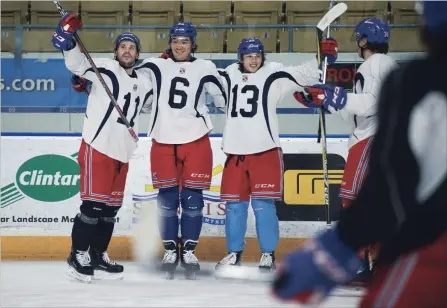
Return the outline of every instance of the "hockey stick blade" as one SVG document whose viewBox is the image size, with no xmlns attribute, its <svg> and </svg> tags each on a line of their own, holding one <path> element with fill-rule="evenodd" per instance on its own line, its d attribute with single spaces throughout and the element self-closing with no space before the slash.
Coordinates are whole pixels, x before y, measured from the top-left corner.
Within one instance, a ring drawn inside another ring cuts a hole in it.
<svg viewBox="0 0 447 308">
<path fill-rule="evenodd" d="M 317 28 L 322 31 L 323 31 L 333 22 L 338 18 L 346 11 L 348 7 L 345 3 L 338 3 L 338 4 L 332 7 L 317 24 Z"/>
</svg>

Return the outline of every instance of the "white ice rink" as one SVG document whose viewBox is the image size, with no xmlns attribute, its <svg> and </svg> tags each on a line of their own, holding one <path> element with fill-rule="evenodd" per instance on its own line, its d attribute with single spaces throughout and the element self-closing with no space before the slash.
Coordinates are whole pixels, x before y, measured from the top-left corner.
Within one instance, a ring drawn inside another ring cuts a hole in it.
<svg viewBox="0 0 447 308">
<path fill-rule="evenodd" d="M 169 281 L 158 275 L 150 276 L 134 263 L 130 262 L 123 262 L 125 269 L 125 280 L 95 280 L 90 284 L 85 284 L 74 280 L 66 275 L 67 262 L 57 261 L 36 262 L 32 261 L 5 261 L 0 263 L 0 307 L 183 307 L 298 307 L 294 304 L 284 304 L 270 297 L 268 285 L 258 283 L 243 283 L 217 280 L 213 277 L 199 277 L 194 281 L 186 280 L 178 273 L 175 280 Z M 337 289 L 321 307 L 355 307 L 360 299 L 361 291 L 346 289 Z M 212 268 L 214 264 L 201 263 L 203 268 Z"/>
</svg>

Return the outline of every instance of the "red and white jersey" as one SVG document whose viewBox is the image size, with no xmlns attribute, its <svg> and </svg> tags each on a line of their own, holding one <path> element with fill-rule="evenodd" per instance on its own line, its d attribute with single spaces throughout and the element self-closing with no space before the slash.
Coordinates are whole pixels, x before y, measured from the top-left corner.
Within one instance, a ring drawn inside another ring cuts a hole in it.
<svg viewBox="0 0 447 308">
<path fill-rule="evenodd" d="M 317 60 L 313 59 L 295 67 L 287 67 L 282 64 L 273 62 L 266 62 L 256 73 L 243 73 L 239 68 L 239 64 L 235 63 L 229 66 L 225 70 L 220 72 L 222 81 L 228 97 L 228 103 L 226 111 L 227 117 L 223 135 L 222 148 L 225 153 L 242 155 L 258 153 L 280 146 L 279 131 L 276 112 L 277 105 L 284 95 L 290 95 L 291 90 L 303 91 L 303 87 L 319 83 L 319 74 Z"/>
<path fill-rule="evenodd" d="M 396 61 L 389 56 L 384 54 L 380 54 L 376 53 L 371 56 L 363 63 L 359 67 L 356 73 L 353 90 L 353 93 L 348 93 L 347 98 L 347 102 L 345 106 L 342 110 L 336 111 L 331 107 L 328 109 L 333 113 L 339 114 L 349 125 L 351 129 L 351 135 L 349 141 L 349 148 L 358 142 L 367 138 L 375 134 L 377 127 L 377 103 L 382 85 L 383 81 L 390 71 L 397 66 Z"/>
<path fill-rule="evenodd" d="M 69 51 L 64 51 L 64 55 L 66 67 L 73 73 L 93 82 L 88 99 L 88 103 L 84 121 L 82 136 L 86 143 L 91 145 L 96 150 L 112 158 L 122 162 L 128 162 L 137 145 L 132 138 L 102 85 L 85 56 L 80 50 L 77 45 L 75 48 Z M 93 59 L 94 62 L 115 99 L 129 122 L 138 135 L 138 126 L 139 114 L 143 106 L 151 104 L 152 96 L 152 84 L 149 78 L 135 70 L 131 70 L 130 75 L 125 69 L 120 66 L 119 62 L 113 59 Z"/>
<path fill-rule="evenodd" d="M 135 68 L 139 73 L 143 72 L 150 77 L 154 85 L 154 101 L 152 108 L 148 135 L 160 143 L 171 144 L 185 144 L 199 139 L 211 131 L 213 127 L 208 112 L 208 108 L 205 104 L 206 100 L 205 91 L 212 96 L 217 106 L 225 106 L 226 100 L 225 93 L 220 82 L 220 78 L 216 67 L 210 60 L 194 59 L 190 62 L 176 62 L 171 59 L 151 58 L 145 60 Z"/>
</svg>

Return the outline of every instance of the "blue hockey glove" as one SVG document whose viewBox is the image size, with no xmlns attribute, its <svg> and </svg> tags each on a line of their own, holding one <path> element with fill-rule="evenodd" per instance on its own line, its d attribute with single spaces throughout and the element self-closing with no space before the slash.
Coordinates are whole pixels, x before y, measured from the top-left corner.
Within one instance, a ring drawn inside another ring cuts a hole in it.
<svg viewBox="0 0 447 308">
<path fill-rule="evenodd" d="M 342 87 L 324 84 L 318 84 L 311 87 L 305 88 L 305 95 L 300 95 L 294 93 L 294 96 L 299 102 L 308 107 L 311 107 L 308 105 L 314 104 L 318 106 L 323 106 L 327 111 L 329 106 L 333 107 L 337 111 L 342 109 L 345 107 L 347 100 L 347 90 Z"/>
<path fill-rule="evenodd" d="M 345 245 L 341 240 L 335 227 L 319 235 L 314 239 L 308 240 L 303 248 L 297 251 L 292 253 L 286 257 L 276 275 L 276 278 L 273 283 L 273 293 L 281 299 L 306 304 L 317 304 L 323 301 L 333 288 L 350 280 L 355 276 L 361 263 L 355 250 Z"/>
<path fill-rule="evenodd" d="M 58 25 L 54 33 L 52 38 L 52 42 L 54 47 L 60 50 L 67 51 L 72 49 L 75 45 L 74 34 L 83 26 L 82 21 L 79 20 L 75 14 L 71 14 L 67 13 L 61 20 Z"/>
</svg>

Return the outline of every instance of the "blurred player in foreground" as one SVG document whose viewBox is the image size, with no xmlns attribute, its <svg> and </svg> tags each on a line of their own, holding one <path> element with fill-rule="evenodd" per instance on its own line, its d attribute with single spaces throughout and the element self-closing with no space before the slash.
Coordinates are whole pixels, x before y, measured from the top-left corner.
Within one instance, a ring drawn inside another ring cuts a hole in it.
<svg viewBox="0 0 447 308">
<path fill-rule="evenodd" d="M 279 227 L 276 213 L 275 200 L 281 199 L 283 186 L 283 162 L 276 111 L 277 106 L 284 96 L 289 95 L 294 90 L 303 91 L 303 87 L 312 85 L 319 81 L 319 72 L 316 57 L 297 66 L 288 67 L 278 63 L 266 61 L 263 43 L 257 38 L 246 38 L 241 41 L 238 48 L 238 62 L 227 67 L 220 75 L 228 96 L 227 117 L 223 137 L 222 147 L 227 156 L 222 178 L 221 199 L 226 201 L 226 234 L 228 255 L 219 262 L 218 265 L 239 265 L 245 245 L 244 239 L 247 228 L 248 209 L 250 201 L 256 218 L 256 228 L 261 254 L 259 268 L 270 270 L 276 265 L 274 252 L 279 240 Z M 322 55 L 328 58 L 330 64 L 334 63 L 337 57 L 337 42 L 331 38 L 322 42 Z"/>
<path fill-rule="evenodd" d="M 95 273 L 95 278 L 104 272 L 115 278 L 122 278 L 123 266 L 111 261 L 107 252 L 114 228 L 116 215 L 122 205 L 129 160 L 137 145 L 130 136 L 127 129 L 85 56 L 81 52 L 74 39 L 74 35 L 82 26 L 82 22 L 73 14 L 66 14 L 60 22 L 52 39 L 53 45 L 63 52 L 67 68 L 77 76 L 73 81 L 78 84 L 77 91 L 80 92 L 87 87 L 86 79 L 92 83 L 83 127 L 82 140 L 78 157 L 80 168 L 80 193 L 82 202 L 79 213 L 75 218 L 72 233 L 72 250 L 68 259 L 69 269 L 68 274 L 74 278 L 89 283 Z M 152 91 L 152 85 L 150 80 L 133 69 L 139 55 L 140 43 L 138 37 L 131 33 L 122 33 L 114 41 L 115 59 L 94 59 L 94 62 L 134 130 L 138 132 L 138 118 L 143 105 L 150 104 L 150 95 Z"/>
<path fill-rule="evenodd" d="M 310 104 L 305 94 L 298 92 L 294 92 L 294 97 L 305 106 L 323 104 L 326 109 L 338 115 L 349 124 L 351 131 L 349 142 L 349 151 L 339 194 L 342 199 L 342 205 L 345 209 L 355 200 L 367 174 L 371 148 L 377 127 L 377 101 L 382 84 L 387 75 L 397 64 L 390 56 L 386 55 L 389 49 L 390 29 L 387 23 L 379 19 L 373 18 L 368 18 L 361 21 L 356 27 L 354 36 L 358 46 L 357 50 L 358 54 L 364 61 L 360 66 L 355 75 L 354 93 L 349 93 L 343 88 L 330 85 L 319 85 L 309 88 L 307 93 L 315 99 Z M 363 279 L 370 276 L 369 251 L 365 250 L 361 255 L 365 255 L 363 264 L 359 271 L 359 278 Z"/>
<path fill-rule="evenodd" d="M 447 69 L 445 54 L 447 47 L 447 2 L 429 1 L 417 4 L 417 9 L 421 14 L 420 35 L 428 53 L 423 59 L 414 60 L 391 72 L 384 82 L 378 105 L 379 118 L 378 129 L 371 152 L 370 171 L 356 199 L 351 206 L 343 210 L 338 225 L 307 242 L 303 248 L 286 257 L 273 285 L 273 291 L 279 298 L 304 303 L 319 302 L 336 286 L 347 282 L 356 274 L 360 261 L 357 257 L 358 249 L 379 241 L 381 248 L 376 264 L 376 270 L 359 307 L 447 307 L 447 137 L 447 77 L 444 73 Z"/>
<path fill-rule="evenodd" d="M 225 106 L 225 95 L 216 66 L 211 61 L 194 58 L 193 54 L 197 48 L 196 39 L 196 30 L 191 23 L 177 23 L 170 29 L 169 50 L 160 57 L 145 60 L 135 70 L 149 75 L 154 84 L 154 103 L 152 107 L 149 136 L 153 138 L 150 157 L 152 180 L 154 187 L 158 188 L 158 204 L 161 216 L 160 231 L 165 249 L 162 267 L 166 272 L 168 279 L 172 279 L 180 257 L 181 265 L 186 270 L 185 274 L 188 279 L 195 279 L 195 273 L 201 269 L 195 253 L 202 227 L 204 201 L 202 192 L 210 188 L 212 172 L 212 151 L 208 134 L 213 128 L 205 101 L 205 91 L 212 95 L 217 106 Z M 178 210 L 181 204 L 182 210 L 180 223 L 181 235 L 181 242 L 178 237 L 179 227 Z"/>
</svg>

